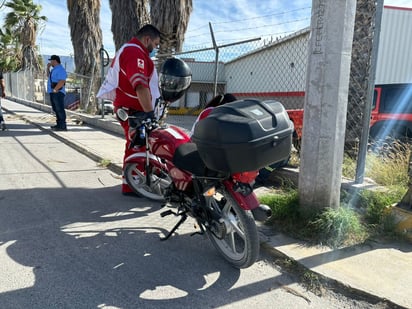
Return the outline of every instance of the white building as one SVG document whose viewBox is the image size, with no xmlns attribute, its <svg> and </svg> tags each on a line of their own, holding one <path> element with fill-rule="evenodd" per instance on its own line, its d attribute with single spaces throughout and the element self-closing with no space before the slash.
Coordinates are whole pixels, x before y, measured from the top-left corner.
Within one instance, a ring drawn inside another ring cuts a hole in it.
<svg viewBox="0 0 412 309">
<path fill-rule="evenodd" d="M 375 84 L 411 83 L 412 83 L 412 59 L 411 55 L 412 49 L 412 8 L 404 8 L 385 6 L 383 11 L 380 38 L 377 62 Z"/>
<path fill-rule="evenodd" d="M 308 54 L 307 46 L 309 41 L 310 29 L 306 28 L 300 31 L 236 58 L 223 64 L 219 64 L 219 74 L 218 79 L 220 92 L 230 92 L 241 98 L 252 97 L 262 99 L 276 99 L 282 102 L 286 108 L 302 108 L 305 89 L 306 70 Z M 412 50 L 412 36 L 410 32 L 412 28 L 412 8 L 404 8 L 385 6 L 383 11 L 375 80 L 375 84 L 412 83 L 412 58 L 410 54 Z M 188 63 L 194 73 L 193 78 L 194 82 L 187 96 L 186 107 L 196 107 L 200 101 L 202 104 L 205 98 L 209 99 L 212 95 L 213 71 L 214 63 L 200 63 L 192 61 Z M 204 88 L 204 85 L 209 85 L 209 88 Z M 198 89 L 203 89 L 203 93 Z"/>
</svg>

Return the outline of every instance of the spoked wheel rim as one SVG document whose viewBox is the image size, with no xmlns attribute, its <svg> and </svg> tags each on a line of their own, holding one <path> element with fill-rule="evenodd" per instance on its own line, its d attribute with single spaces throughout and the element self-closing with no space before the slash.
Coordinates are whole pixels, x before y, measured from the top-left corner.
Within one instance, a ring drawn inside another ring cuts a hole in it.
<svg viewBox="0 0 412 309">
<path fill-rule="evenodd" d="M 229 258 L 236 260 L 240 260 L 245 254 L 246 247 L 245 240 L 246 242 L 244 231 L 241 223 L 233 212 L 232 206 L 224 207 L 224 222 L 226 229 L 226 234 L 222 240 L 218 238 L 212 234 L 215 240 L 217 246 L 224 250 Z"/>
<path fill-rule="evenodd" d="M 227 192 L 225 195 L 226 203 L 222 209 L 222 215 L 223 223 L 225 227 L 225 231 L 224 235 L 216 235 L 210 231 L 208 233 L 213 243 L 220 253 L 233 265 L 240 268 L 248 267 L 254 263 L 257 258 L 259 249 L 259 239 L 255 222 L 251 213 L 240 208 L 231 196 L 230 197 Z M 213 202 L 217 208 L 218 206 L 218 202 Z"/>
<path fill-rule="evenodd" d="M 143 164 L 134 163 L 130 163 L 126 165 L 124 173 L 127 182 L 134 192 L 141 196 L 143 196 L 152 200 L 160 201 L 164 201 L 164 194 L 167 187 L 171 184 L 171 180 L 170 176 L 164 173 L 159 169 L 151 166 L 150 185 L 147 184 L 146 174 L 143 170 L 142 166 Z"/>
</svg>

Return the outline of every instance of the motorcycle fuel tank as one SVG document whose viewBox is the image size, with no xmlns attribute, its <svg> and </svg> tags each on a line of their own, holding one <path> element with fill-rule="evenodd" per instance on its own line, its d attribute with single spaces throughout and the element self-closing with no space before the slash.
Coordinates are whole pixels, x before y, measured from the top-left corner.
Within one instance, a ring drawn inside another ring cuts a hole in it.
<svg viewBox="0 0 412 309">
<path fill-rule="evenodd" d="M 189 142 L 190 138 L 186 132 L 182 128 L 173 125 L 169 125 L 164 128 L 162 128 L 155 130 L 150 134 L 149 141 L 152 153 L 157 156 L 163 158 L 167 160 L 172 161 L 175 150 L 182 144 Z"/>
</svg>

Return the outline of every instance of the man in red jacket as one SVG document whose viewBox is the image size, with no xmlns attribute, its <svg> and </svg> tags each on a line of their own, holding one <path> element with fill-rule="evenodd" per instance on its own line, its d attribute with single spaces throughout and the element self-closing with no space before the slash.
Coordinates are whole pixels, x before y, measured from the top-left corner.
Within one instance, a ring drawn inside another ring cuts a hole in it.
<svg viewBox="0 0 412 309">
<path fill-rule="evenodd" d="M 131 114 L 138 112 L 146 112 L 146 118 L 154 118 L 152 100 L 152 95 L 150 89 L 150 82 L 155 70 L 154 64 L 149 55 L 160 43 L 160 31 L 152 25 L 145 25 L 138 31 L 137 35 L 119 49 L 111 66 L 116 66 L 116 72 L 118 72 L 117 86 L 115 90 L 114 106 L 116 111 L 119 108 L 124 108 Z M 131 141 L 129 137 L 129 125 L 128 121 L 120 121 L 125 133 L 126 142 L 124 160 L 134 151 L 129 148 Z M 132 189 L 127 185 L 123 177 L 122 193 L 126 195 L 132 193 Z"/>
</svg>

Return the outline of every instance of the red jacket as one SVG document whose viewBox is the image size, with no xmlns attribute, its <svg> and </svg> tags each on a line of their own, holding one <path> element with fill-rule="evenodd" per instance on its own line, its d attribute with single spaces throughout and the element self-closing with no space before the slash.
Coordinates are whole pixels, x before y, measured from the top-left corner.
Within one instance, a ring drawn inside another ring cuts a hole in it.
<svg viewBox="0 0 412 309">
<path fill-rule="evenodd" d="M 150 59 L 148 51 L 137 38 L 133 38 L 127 43 L 139 45 L 140 48 L 133 46 L 127 46 L 119 56 L 119 62 L 120 68 L 118 84 L 116 91 L 116 97 L 114 103 L 114 107 L 126 107 L 135 110 L 142 111 L 142 109 L 135 90 L 138 85 L 142 85 L 147 88 L 149 88 L 150 79 L 153 73 L 154 67 L 154 62 Z"/>
</svg>

